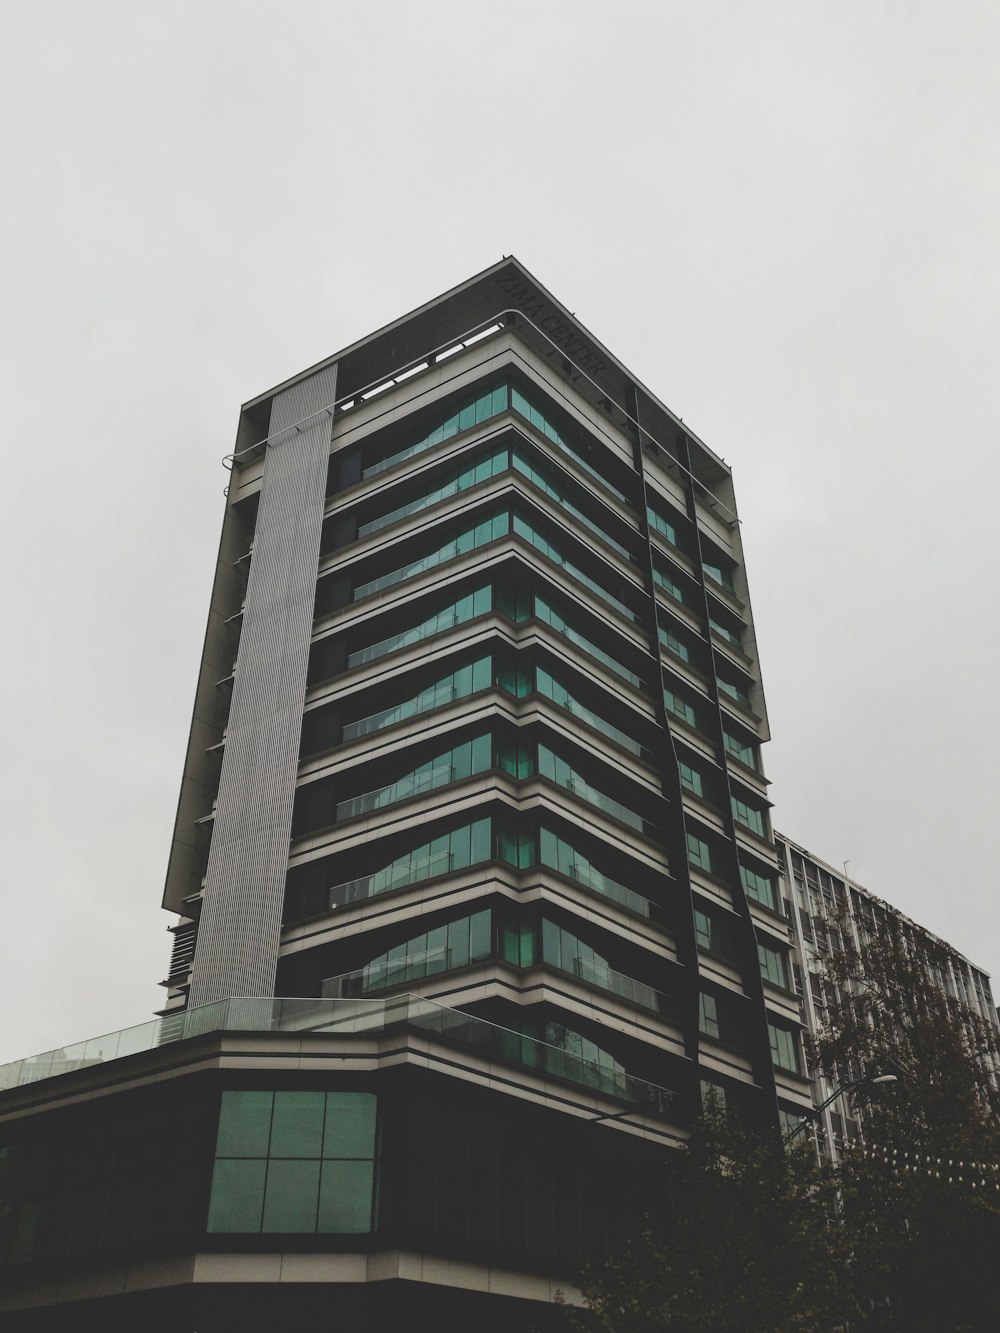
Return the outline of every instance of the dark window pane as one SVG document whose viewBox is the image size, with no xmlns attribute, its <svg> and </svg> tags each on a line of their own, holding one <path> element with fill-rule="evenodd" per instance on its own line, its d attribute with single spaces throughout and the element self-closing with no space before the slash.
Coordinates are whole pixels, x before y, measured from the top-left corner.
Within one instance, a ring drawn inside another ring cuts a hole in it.
<svg viewBox="0 0 1000 1333">
<path fill-rule="evenodd" d="M 272 1160 L 268 1164 L 267 1184 L 262 1228 L 264 1232 L 315 1232 L 319 1181 L 319 1161 Z"/>
<path fill-rule="evenodd" d="M 317 1230 L 322 1233 L 364 1233 L 371 1230 L 372 1219 L 373 1167 L 372 1161 L 340 1161 L 323 1161 L 318 1225 Z"/>
<path fill-rule="evenodd" d="M 327 1098 L 326 1127 L 322 1154 L 326 1157 L 361 1158 L 372 1158 L 375 1151 L 376 1099 L 375 1094 L 352 1092 L 329 1092 Z"/>
<path fill-rule="evenodd" d="M 212 1232 L 260 1232 L 266 1165 L 265 1160 L 220 1160 L 215 1163 L 207 1231 Z"/>
<path fill-rule="evenodd" d="M 269 1092 L 227 1091 L 223 1093 L 216 1156 L 221 1157 L 266 1157 L 268 1150 L 273 1093 Z"/>
<path fill-rule="evenodd" d="M 322 1092 L 276 1092 L 274 1096 L 274 1105 L 270 1152 L 271 1157 L 318 1158 L 321 1154 L 325 1097 Z"/>
</svg>

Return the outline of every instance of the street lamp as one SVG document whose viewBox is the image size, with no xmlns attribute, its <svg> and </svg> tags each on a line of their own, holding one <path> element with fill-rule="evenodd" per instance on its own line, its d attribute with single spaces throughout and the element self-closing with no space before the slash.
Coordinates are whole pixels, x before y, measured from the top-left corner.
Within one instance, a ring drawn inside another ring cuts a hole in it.
<svg viewBox="0 0 1000 1333">
<path fill-rule="evenodd" d="M 843 1093 L 862 1087 L 870 1087 L 893 1084 L 899 1081 L 899 1075 L 888 1072 L 879 1074 L 870 1073 L 863 1078 L 839 1085 L 829 1097 L 802 1119 L 798 1125 L 783 1137 L 782 1144 L 786 1145 L 809 1125 L 810 1121 L 817 1118 Z"/>
</svg>

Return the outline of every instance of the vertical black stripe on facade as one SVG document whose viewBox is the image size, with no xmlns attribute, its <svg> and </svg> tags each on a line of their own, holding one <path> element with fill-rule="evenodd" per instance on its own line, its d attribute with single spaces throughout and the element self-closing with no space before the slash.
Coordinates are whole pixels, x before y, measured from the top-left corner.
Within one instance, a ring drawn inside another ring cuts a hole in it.
<svg viewBox="0 0 1000 1333">
<path fill-rule="evenodd" d="M 336 366 L 331 366 L 276 396 L 272 406 L 256 531 L 206 878 L 189 1002 L 193 1006 L 226 998 L 273 995 L 279 944 L 330 447 L 330 419 L 324 412 L 302 429 L 295 425 L 335 400 Z"/>
<path fill-rule="evenodd" d="M 685 819 L 677 749 L 663 698 L 663 660 L 658 628 L 658 618 L 648 517 L 647 492 L 640 428 L 637 424 L 632 434 L 633 463 L 638 479 L 640 532 L 643 537 L 642 554 L 644 584 L 648 593 L 646 629 L 655 663 L 654 709 L 669 750 L 668 755 L 656 755 L 656 765 L 662 792 L 667 804 L 662 838 L 672 873 L 684 898 L 671 918 L 675 944 L 681 969 L 681 993 L 678 998 L 685 1053 L 689 1062 L 686 1068 L 686 1086 L 680 1091 L 690 1112 L 694 1115 L 700 1103 L 699 1066 L 699 1005 L 697 944 L 694 923 L 693 891 L 688 864 Z M 638 423 L 638 406 L 634 385 L 626 386 L 626 410 L 634 422 Z"/>
<path fill-rule="evenodd" d="M 736 939 L 745 1002 L 742 1031 L 747 1035 L 754 1076 L 768 1103 L 768 1111 L 760 1118 L 766 1122 L 777 1124 L 777 1090 L 767 1028 L 767 1011 L 758 955 L 756 932 L 741 874 L 732 793 L 723 732 L 723 719 L 716 676 L 715 648 L 710 630 L 708 594 L 705 580 L 702 535 L 698 520 L 694 478 L 691 466 L 690 443 L 686 434 L 679 434 L 679 461 L 685 470 L 685 491 L 690 519 L 695 533 L 699 585 L 702 599 L 701 607 L 710 656 L 711 667 L 708 691 L 714 704 L 711 714 L 715 727 L 715 740 L 724 789 L 724 808 L 722 813 L 726 834 L 726 854 L 725 876 L 741 926 Z"/>
</svg>

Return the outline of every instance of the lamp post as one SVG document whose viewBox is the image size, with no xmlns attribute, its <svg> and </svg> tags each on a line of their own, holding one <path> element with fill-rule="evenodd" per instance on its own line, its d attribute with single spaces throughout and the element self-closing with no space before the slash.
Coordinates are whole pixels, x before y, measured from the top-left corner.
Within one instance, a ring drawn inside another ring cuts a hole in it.
<svg viewBox="0 0 1000 1333">
<path fill-rule="evenodd" d="M 783 1137 L 782 1144 L 786 1145 L 801 1132 L 842 1094 L 860 1087 L 870 1087 L 893 1084 L 899 1081 L 899 1076 L 894 1073 L 885 1073 L 879 1074 L 869 1073 L 866 1077 L 839 1085 L 822 1103 L 801 1120 L 799 1124 Z"/>
</svg>

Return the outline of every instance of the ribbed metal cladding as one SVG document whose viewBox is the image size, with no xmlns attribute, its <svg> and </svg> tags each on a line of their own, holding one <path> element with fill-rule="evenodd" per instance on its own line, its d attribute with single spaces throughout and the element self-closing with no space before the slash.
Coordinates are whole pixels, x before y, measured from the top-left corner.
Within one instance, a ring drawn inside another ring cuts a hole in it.
<svg viewBox="0 0 1000 1333">
<path fill-rule="evenodd" d="M 329 456 L 330 417 L 320 410 L 335 399 L 336 365 L 274 397 L 272 411 L 252 557 L 189 1000 L 192 1007 L 224 998 L 273 995 L 277 962 Z M 319 410 L 316 421 L 299 430 L 288 429 Z"/>
</svg>

